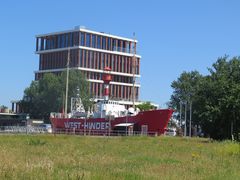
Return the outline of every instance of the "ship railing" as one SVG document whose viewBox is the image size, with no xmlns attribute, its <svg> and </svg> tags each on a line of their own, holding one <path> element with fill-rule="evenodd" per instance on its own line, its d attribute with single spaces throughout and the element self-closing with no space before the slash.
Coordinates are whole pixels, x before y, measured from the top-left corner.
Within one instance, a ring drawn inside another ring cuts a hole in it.
<svg viewBox="0 0 240 180">
<path fill-rule="evenodd" d="M 64 113 L 51 112 L 50 115 L 51 118 L 64 118 Z"/>
<path fill-rule="evenodd" d="M 160 133 L 155 131 L 142 132 L 140 131 L 130 131 L 126 132 L 125 130 L 91 130 L 87 130 L 81 129 L 81 130 L 73 128 L 65 129 L 67 128 L 53 128 L 53 133 L 56 134 L 61 134 L 78 135 L 95 136 L 156 136 L 160 135 Z"/>
</svg>

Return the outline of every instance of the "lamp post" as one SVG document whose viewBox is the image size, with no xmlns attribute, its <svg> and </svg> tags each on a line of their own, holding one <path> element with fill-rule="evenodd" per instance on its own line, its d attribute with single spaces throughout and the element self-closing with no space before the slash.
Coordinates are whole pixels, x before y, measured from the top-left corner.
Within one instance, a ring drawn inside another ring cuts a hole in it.
<svg viewBox="0 0 240 180">
<path fill-rule="evenodd" d="M 187 125 L 186 127 L 187 121 L 187 101 L 185 101 L 185 115 L 184 119 L 185 117 L 184 131 L 184 135 L 186 138 L 187 130 Z"/>
<path fill-rule="evenodd" d="M 192 101 L 190 101 L 190 111 L 189 124 L 189 137 L 191 137 L 191 128 L 192 124 L 191 126 L 192 116 Z"/>
<path fill-rule="evenodd" d="M 109 125 L 108 126 L 108 136 L 110 136 L 111 130 L 111 120 L 113 120 L 112 111 L 109 111 L 107 116 L 105 118 L 106 122 L 108 120 Z"/>
<path fill-rule="evenodd" d="M 182 113 L 182 101 L 180 99 L 180 117 L 179 122 L 181 128 L 182 125 L 182 115 L 181 117 Z"/>
<path fill-rule="evenodd" d="M 127 131 L 128 131 L 127 127 L 128 119 L 128 109 L 127 111 L 126 122 L 125 127 L 126 125 L 125 130 L 125 134 L 127 137 Z"/>
<path fill-rule="evenodd" d="M 26 114 L 26 119 L 25 117 L 26 123 L 25 121 L 26 130 L 26 134 L 28 134 L 28 120 L 30 119 L 29 114 Z"/>
<path fill-rule="evenodd" d="M 86 117 L 84 117 L 84 136 L 86 136 Z"/>
</svg>

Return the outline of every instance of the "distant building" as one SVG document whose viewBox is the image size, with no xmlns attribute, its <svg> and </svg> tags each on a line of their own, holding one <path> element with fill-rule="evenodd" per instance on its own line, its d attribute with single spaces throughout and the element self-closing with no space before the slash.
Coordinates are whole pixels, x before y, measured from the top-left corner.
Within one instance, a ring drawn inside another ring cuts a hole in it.
<svg viewBox="0 0 240 180">
<path fill-rule="evenodd" d="M 110 98 L 116 100 L 120 101 L 121 104 L 132 105 L 133 70 L 137 80 L 134 85 L 135 89 L 135 100 L 138 101 L 139 97 L 139 93 L 140 83 L 137 83 L 140 76 L 140 55 L 135 54 L 134 49 L 138 41 L 136 40 L 94 31 L 79 27 L 75 27 L 75 29 L 66 31 L 49 33 L 36 36 L 36 54 L 39 54 L 39 70 L 35 72 L 35 80 L 42 78 L 44 73 L 53 72 L 51 73 L 59 74 L 66 69 L 68 53 L 68 49 L 70 49 L 70 69 L 80 70 L 86 77 L 90 84 L 90 92 L 92 97 L 96 100 L 103 99 L 103 84 L 102 77 L 103 69 L 107 66 L 111 68 L 111 73 L 113 76 L 113 80 L 110 84 Z"/>
</svg>

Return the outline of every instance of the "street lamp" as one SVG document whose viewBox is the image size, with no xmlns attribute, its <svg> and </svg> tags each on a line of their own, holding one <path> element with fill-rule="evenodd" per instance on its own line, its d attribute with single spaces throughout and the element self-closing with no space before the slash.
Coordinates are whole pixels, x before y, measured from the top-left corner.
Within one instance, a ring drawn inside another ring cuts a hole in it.
<svg viewBox="0 0 240 180">
<path fill-rule="evenodd" d="M 182 125 L 182 101 L 180 99 L 180 117 L 179 122 L 181 128 Z"/>
<path fill-rule="evenodd" d="M 125 134 L 127 137 L 127 131 L 128 131 L 127 127 L 128 119 L 128 109 L 127 111 L 126 120 L 125 127 L 126 125 L 125 130 Z"/>
<path fill-rule="evenodd" d="M 192 116 L 192 101 L 190 101 L 190 113 L 189 122 L 190 120 L 189 125 L 189 137 L 191 137 L 191 128 L 192 124 L 191 126 Z"/>
<path fill-rule="evenodd" d="M 184 116 L 185 120 L 184 131 L 184 135 L 186 138 L 187 130 L 187 125 L 186 127 L 187 123 L 187 101 L 183 102 L 185 103 L 185 118 Z"/>
<path fill-rule="evenodd" d="M 29 114 L 26 114 L 25 122 L 26 130 L 26 134 L 28 134 L 28 121 L 30 118 Z"/>
</svg>

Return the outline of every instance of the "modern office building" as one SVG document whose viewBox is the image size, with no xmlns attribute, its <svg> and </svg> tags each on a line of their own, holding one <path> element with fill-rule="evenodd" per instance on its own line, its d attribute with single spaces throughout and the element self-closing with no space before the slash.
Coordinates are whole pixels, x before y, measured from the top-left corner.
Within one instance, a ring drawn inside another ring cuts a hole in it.
<svg viewBox="0 0 240 180">
<path fill-rule="evenodd" d="M 78 26 L 71 30 L 49 33 L 36 36 L 36 52 L 39 56 L 39 70 L 35 72 L 35 80 L 42 78 L 44 73 L 52 73 L 59 74 L 66 69 L 68 54 L 70 51 L 70 69 L 80 70 L 85 76 L 89 82 L 90 93 L 94 99 L 103 99 L 103 87 L 102 74 L 105 67 L 110 67 L 113 79 L 110 83 L 110 99 L 118 100 L 121 104 L 132 105 L 132 92 L 135 92 L 135 100 L 138 101 L 140 84 L 139 82 L 140 74 L 140 55 L 136 54 L 136 50 L 137 40 L 122 37 L 102 32 L 98 32 L 86 29 Z"/>
</svg>

